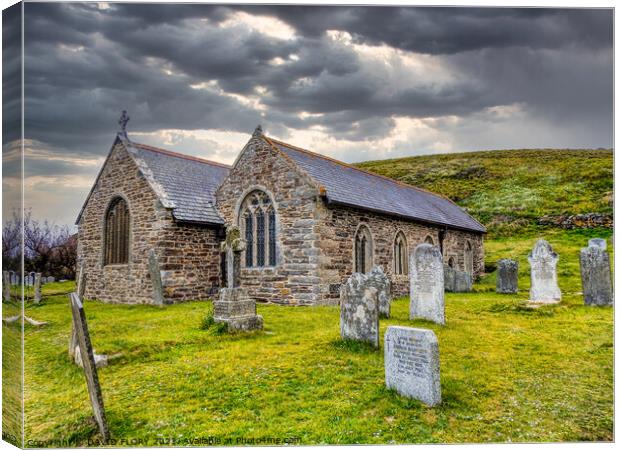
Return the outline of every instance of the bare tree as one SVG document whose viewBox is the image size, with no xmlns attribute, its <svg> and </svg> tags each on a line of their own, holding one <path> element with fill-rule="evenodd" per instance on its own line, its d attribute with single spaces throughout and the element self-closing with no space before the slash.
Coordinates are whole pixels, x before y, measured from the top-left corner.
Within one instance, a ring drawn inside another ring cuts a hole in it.
<svg viewBox="0 0 620 450">
<path fill-rule="evenodd" d="M 24 269 L 27 273 L 31 271 L 40 272 L 60 278 L 74 278 L 75 272 L 77 241 L 76 235 L 72 235 L 67 226 L 60 227 L 47 221 L 38 221 L 32 218 L 31 211 L 27 211 L 24 215 L 23 220 L 15 212 L 12 219 L 3 225 L 3 267 L 7 270 L 19 270 L 20 264 L 21 237 L 23 229 L 24 251 Z"/>
</svg>

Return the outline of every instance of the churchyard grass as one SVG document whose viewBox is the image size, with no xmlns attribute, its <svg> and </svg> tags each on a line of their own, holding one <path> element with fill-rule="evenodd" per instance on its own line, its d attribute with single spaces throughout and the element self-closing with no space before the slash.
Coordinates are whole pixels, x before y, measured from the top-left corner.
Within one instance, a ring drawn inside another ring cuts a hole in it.
<svg viewBox="0 0 620 450">
<path fill-rule="evenodd" d="M 122 354 L 99 372 L 112 438 L 149 438 L 148 445 L 157 445 L 156 439 L 189 439 L 213 436 L 236 444 L 238 438 L 299 438 L 301 444 L 397 443 L 418 442 L 495 442 L 613 440 L 613 308 L 585 307 L 580 292 L 578 253 L 590 237 L 609 236 L 609 232 L 591 231 L 553 231 L 486 242 L 487 262 L 508 256 L 520 260 L 520 293 L 513 295 L 494 294 L 495 275 L 484 276 L 472 294 L 446 294 L 446 327 L 420 320 L 408 321 L 408 298 L 393 301 L 391 319 L 381 319 L 381 349 L 339 341 L 339 311 L 337 307 L 286 307 L 258 305 L 258 311 L 265 319 L 265 331 L 242 335 L 221 334 L 216 328 L 200 326 L 212 310 L 211 302 L 192 302 L 161 307 L 113 305 L 86 300 L 85 308 L 94 347 L 99 354 Z M 27 315 L 50 324 L 37 328 L 26 325 L 26 369 L 25 376 L 26 440 L 97 438 L 83 373 L 68 360 L 67 351 L 71 319 L 67 295 L 45 295 L 70 291 L 71 283 L 44 285 L 41 305 L 27 305 Z M 384 388 L 383 336 L 388 325 L 418 326 L 434 330 L 439 340 L 443 404 L 432 409 Z M 560 255 L 558 270 L 563 296 L 562 304 L 526 309 L 529 283 L 526 256 L 538 236 L 545 237 Z"/>
</svg>

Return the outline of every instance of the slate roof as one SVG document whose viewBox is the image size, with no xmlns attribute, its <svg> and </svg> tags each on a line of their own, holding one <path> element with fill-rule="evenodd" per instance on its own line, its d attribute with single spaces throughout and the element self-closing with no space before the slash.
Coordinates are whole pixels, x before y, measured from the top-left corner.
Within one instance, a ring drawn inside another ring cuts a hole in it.
<svg viewBox="0 0 620 450">
<path fill-rule="evenodd" d="M 450 200 L 436 194 L 355 167 L 327 157 L 262 135 L 264 140 L 288 157 L 320 185 L 323 189 L 328 202 L 377 212 L 453 228 L 484 233 L 486 228 Z M 171 208 L 174 218 L 179 221 L 206 224 L 225 224 L 215 206 L 215 193 L 230 171 L 230 166 L 130 141 L 119 132 L 117 141 L 121 141 L 165 207 Z M 92 189 L 77 219 L 78 223 L 91 194 Z"/>
<path fill-rule="evenodd" d="M 375 174 L 360 169 L 330 158 L 269 138 L 264 139 L 270 143 L 289 157 L 324 188 L 326 196 L 329 202 L 388 214 L 410 219 L 442 225 L 449 227 L 484 233 L 487 229 L 452 201 L 439 195 Z"/>
<path fill-rule="evenodd" d="M 130 141 L 119 134 L 115 146 L 119 140 L 123 144 L 162 203 L 164 207 L 171 208 L 174 218 L 179 221 L 206 224 L 224 224 L 223 220 L 215 208 L 215 191 L 228 174 L 230 167 L 223 164 Z M 76 221 L 78 223 L 92 193 L 92 188 Z M 101 171 L 93 187 L 97 185 Z"/>
<path fill-rule="evenodd" d="M 142 144 L 131 142 L 126 146 L 160 198 L 164 206 L 171 207 L 174 218 L 179 221 L 201 223 L 224 224 L 224 220 L 220 216 L 215 207 L 215 191 L 229 173 L 230 167 L 223 164 L 173 152 Z"/>
</svg>

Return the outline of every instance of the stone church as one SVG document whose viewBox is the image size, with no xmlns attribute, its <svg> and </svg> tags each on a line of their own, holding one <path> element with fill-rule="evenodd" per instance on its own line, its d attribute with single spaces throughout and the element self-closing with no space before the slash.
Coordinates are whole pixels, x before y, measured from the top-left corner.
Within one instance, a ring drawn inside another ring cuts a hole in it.
<svg viewBox="0 0 620 450">
<path fill-rule="evenodd" d="M 214 298 L 223 283 L 225 266 L 220 249 L 227 225 L 237 224 L 248 245 L 242 255 L 241 284 L 257 301 L 296 305 L 338 304 L 340 284 L 353 272 L 367 272 L 375 265 L 381 265 L 392 281 L 394 295 L 406 295 L 408 291 L 408 254 L 420 243 L 427 242 L 439 247 L 447 264 L 476 276 L 483 271 L 483 239 L 485 228 L 450 200 L 430 192 L 364 171 L 336 160 L 268 137 L 258 127 L 231 166 L 138 143 L 130 139 L 122 127 L 78 216 L 78 264 L 83 264 L 87 277 L 85 297 L 107 302 L 130 303 L 151 303 L 153 294 L 148 267 L 148 253 L 153 249 L 159 261 L 166 302 Z"/>
</svg>

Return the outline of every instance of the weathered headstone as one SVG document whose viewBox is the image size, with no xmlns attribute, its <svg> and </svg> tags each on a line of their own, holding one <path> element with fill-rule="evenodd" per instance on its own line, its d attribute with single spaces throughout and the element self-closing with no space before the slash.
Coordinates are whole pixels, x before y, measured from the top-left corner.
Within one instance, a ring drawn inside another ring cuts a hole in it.
<svg viewBox="0 0 620 450">
<path fill-rule="evenodd" d="M 77 333 L 77 339 L 83 364 L 83 369 L 85 376 L 90 399 L 96 423 L 102 436 L 105 441 L 109 440 L 110 435 L 104 408 L 103 399 L 90 337 L 85 314 L 82 304 L 76 293 L 71 293 L 70 298 L 73 323 Z"/>
<path fill-rule="evenodd" d="M 498 262 L 496 285 L 496 292 L 499 293 L 513 294 L 518 292 L 518 263 L 516 260 L 508 259 L 500 259 Z"/>
<path fill-rule="evenodd" d="M 391 283 L 389 277 L 384 272 L 381 266 L 374 266 L 368 275 L 368 282 L 377 289 L 379 313 L 380 317 L 388 318 L 390 317 L 391 307 Z"/>
<path fill-rule="evenodd" d="M 86 274 L 83 261 L 78 264 L 78 267 L 76 279 L 77 283 L 76 290 L 77 295 L 80 300 L 84 299 L 84 295 L 86 284 Z M 70 336 L 69 345 L 69 357 L 77 363 L 76 348 L 78 347 L 77 336 L 77 332 L 74 323 L 72 322 L 71 332 Z"/>
<path fill-rule="evenodd" d="M 3 295 L 4 301 L 8 302 L 11 298 L 10 285 L 10 275 L 8 271 L 3 271 Z"/>
<path fill-rule="evenodd" d="M 454 292 L 460 293 L 465 292 L 471 292 L 473 284 L 472 276 L 468 272 L 462 271 L 456 271 L 454 281 Z"/>
<path fill-rule="evenodd" d="M 16 275 L 14 271 L 9 271 L 9 282 L 12 286 L 13 285 L 17 284 L 16 279 Z"/>
<path fill-rule="evenodd" d="M 367 342 L 378 348 L 379 346 L 379 310 L 378 291 L 367 275 L 360 273 L 353 273 L 349 279 L 341 285 L 340 292 L 340 333 L 343 340 L 353 340 Z"/>
<path fill-rule="evenodd" d="M 584 303 L 587 305 L 613 305 L 613 293 L 611 281 L 611 275 L 609 255 L 603 246 L 591 239 L 587 248 L 582 248 L 580 252 L 580 265 Z M 601 238 L 596 240 L 605 242 Z"/>
<path fill-rule="evenodd" d="M 561 299 L 561 292 L 558 285 L 557 274 L 556 269 L 559 258 L 558 254 L 554 252 L 549 243 L 543 239 L 539 239 L 536 243 L 528 259 L 531 269 L 530 303 L 558 303 Z"/>
<path fill-rule="evenodd" d="M 228 227 L 226 239 L 222 246 L 222 251 L 226 254 L 227 276 L 227 283 L 229 287 L 220 289 L 220 297 L 218 301 L 214 301 L 214 322 L 225 323 L 229 332 L 259 330 L 263 328 L 263 320 L 262 316 L 256 314 L 256 304 L 255 300 L 250 298 L 246 289 L 239 287 L 240 281 L 240 263 L 241 253 L 245 248 L 245 241 L 241 239 L 238 227 Z"/>
<path fill-rule="evenodd" d="M 444 265 L 444 288 L 446 292 L 455 292 L 455 287 L 456 269 L 448 265 Z"/>
<path fill-rule="evenodd" d="M 55 277 L 51 276 L 48 276 L 46 281 L 47 283 L 51 283 L 55 282 Z"/>
<path fill-rule="evenodd" d="M 384 336 L 384 359 L 386 388 L 394 389 L 400 394 L 409 398 L 417 399 L 431 406 L 441 404 L 440 366 L 438 340 L 433 330 L 396 326 L 389 326 Z"/>
<path fill-rule="evenodd" d="M 444 272 L 441 253 L 438 247 L 425 243 L 417 246 L 410 258 L 410 319 L 420 318 L 430 320 L 443 325 L 445 321 L 444 278 Z"/>
<path fill-rule="evenodd" d="M 40 303 L 41 299 L 41 273 L 35 273 L 34 276 L 34 303 Z"/>
<path fill-rule="evenodd" d="M 163 288 L 159 263 L 156 255 L 154 249 L 150 249 L 149 254 L 148 260 L 148 264 L 149 272 L 152 284 L 153 292 L 153 304 L 160 306 L 164 304 Z"/>
</svg>

